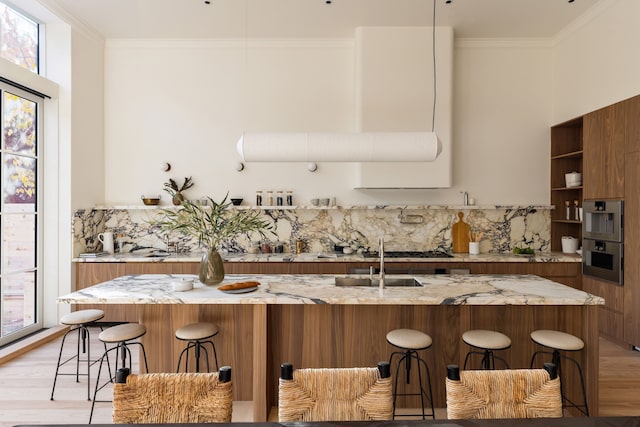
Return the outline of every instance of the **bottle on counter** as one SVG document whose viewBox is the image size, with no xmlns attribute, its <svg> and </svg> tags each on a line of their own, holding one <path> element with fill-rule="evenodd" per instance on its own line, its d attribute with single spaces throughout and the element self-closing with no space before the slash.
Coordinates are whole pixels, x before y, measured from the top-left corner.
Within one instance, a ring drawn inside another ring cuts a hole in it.
<svg viewBox="0 0 640 427">
<path fill-rule="evenodd" d="M 256 192 L 256 206 L 262 206 L 263 201 L 262 192 L 263 191 L 259 190 L 257 191 Z"/>
<path fill-rule="evenodd" d="M 284 201 L 283 198 L 283 192 L 279 190 L 277 193 L 276 202 L 277 206 L 282 206 Z"/>
<path fill-rule="evenodd" d="M 274 204 L 273 195 L 273 191 L 269 191 L 271 190 L 267 191 L 266 204 L 268 206 L 273 206 Z"/>
<path fill-rule="evenodd" d="M 293 201 L 292 190 L 287 190 L 286 193 L 286 202 L 287 206 L 293 206 Z"/>
</svg>

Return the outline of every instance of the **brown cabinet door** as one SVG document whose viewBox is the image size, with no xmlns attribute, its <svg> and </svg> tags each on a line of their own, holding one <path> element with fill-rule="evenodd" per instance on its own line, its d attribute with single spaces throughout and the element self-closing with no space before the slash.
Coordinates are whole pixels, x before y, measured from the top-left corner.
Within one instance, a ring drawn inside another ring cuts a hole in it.
<svg viewBox="0 0 640 427">
<path fill-rule="evenodd" d="M 625 103 L 621 102 L 590 113 L 584 116 L 584 134 L 583 195 L 584 199 L 613 199 L 624 198 L 624 165 L 625 143 Z"/>
<path fill-rule="evenodd" d="M 625 223 L 624 252 L 625 256 L 624 269 L 624 337 L 626 342 L 640 347 L 640 224 L 638 220 L 640 216 L 640 151 L 627 154 L 627 164 L 625 178 L 628 190 L 625 196 Z"/>
<path fill-rule="evenodd" d="M 628 100 L 624 101 L 625 107 L 626 129 L 626 133 L 625 144 L 627 153 L 640 152 L 640 96 L 637 96 Z M 637 191 L 637 186 L 638 182 L 637 180 L 634 187 L 630 187 L 631 190 Z"/>
</svg>

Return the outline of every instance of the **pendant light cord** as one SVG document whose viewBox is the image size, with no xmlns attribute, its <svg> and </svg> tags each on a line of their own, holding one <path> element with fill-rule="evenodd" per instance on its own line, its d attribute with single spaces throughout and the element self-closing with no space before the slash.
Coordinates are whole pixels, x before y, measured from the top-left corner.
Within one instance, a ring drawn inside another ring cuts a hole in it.
<svg viewBox="0 0 640 427">
<path fill-rule="evenodd" d="M 436 67 L 436 18 L 436 0 L 433 0 L 433 11 L 432 34 L 432 49 L 433 71 L 433 96 L 432 119 L 432 126 L 431 131 L 434 132 L 435 130 L 435 120 L 436 106 L 437 90 Z"/>
</svg>

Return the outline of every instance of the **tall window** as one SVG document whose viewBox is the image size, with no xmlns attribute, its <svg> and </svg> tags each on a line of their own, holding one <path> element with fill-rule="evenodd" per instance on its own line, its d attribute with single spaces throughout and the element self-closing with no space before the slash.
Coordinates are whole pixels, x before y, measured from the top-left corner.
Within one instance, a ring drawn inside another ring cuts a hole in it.
<svg viewBox="0 0 640 427">
<path fill-rule="evenodd" d="M 39 29 L 38 23 L 1 1 L 0 2 L 0 55 L 1 57 L 33 72 L 38 73 L 39 69 L 38 53 Z"/>
<path fill-rule="evenodd" d="M 2 189 L 0 203 L 0 345 L 42 328 L 41 309 L 42 281 L 39 272 L 41 243 L 39 239 L 42 228 L 41 216 L 39 210 L 41 197 L 38 190 L 39 164 L 39 132 L 42 120 L 41 114 L 43 99 L 4 83 L 0 83 L 0 115 L 2 123 L 0 154 L 0 164 Z"/>
<path fill-rule="evenodd" d="M 14 86 L 0 75 L 0 121 L 2 128 L 0 137 L 0 346 L 42 328 L 42 298 L 41 257 L 42 216 L 39 208 L 42 204 L 38 181 L 41 164 L 39 157 L 40 134 L 42 121 L 43 99 L 39 96 Z M 38 74 L 38 55 L 39 25 L 3 0 L 0 0 L 0 57 Z"/>
</svg>

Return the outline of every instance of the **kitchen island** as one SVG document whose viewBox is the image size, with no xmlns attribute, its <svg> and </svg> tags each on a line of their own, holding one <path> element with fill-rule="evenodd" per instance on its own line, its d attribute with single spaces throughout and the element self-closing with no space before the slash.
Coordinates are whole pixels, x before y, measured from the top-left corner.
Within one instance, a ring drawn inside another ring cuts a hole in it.
<svg viewBox="0 0 640 427">
<path fill-rule="evenodd" d="M 58 298 L 59 303 L 116 305 L 134 307 L 138 321 L 145 324 L 148 332 L 143 339 L 148 352 L 151 371 L 174 371 L 182 344 L 174 338 L 174 330 L 190 322 L 209 321 L 219 324 L 221 332 L 216 339 L 219 361 L 234 368 L 234 399 L 239 400 L 254 400 L 254 421 L 265 421 L 270 408 L 276 404 L 279 364 L 289 361 L 297 367 L 328 367 L 373 366 L 379 361 L 387 359 L 393 349 L 385 340 L 386 332 L 396 328 L 412 328 L 424 331 L 433 337 L 433 346 L 423 353 L 430 366 L 436 407 L 445 407 L 444 381 L 447 364 L 462 363 L 469 348 L 459 338 L 465 330 L 480 328 L 498 330 L 510 336 L 513 343 L 511 348 L 501 353 L 513 368 L 528 367 L 531 355 L 537 349 L 528 337 L 533 329 L 557 329 L 579 336 L 585 343 L 585 350 L 576 356 L 585 370 L 590 409 L 594 416 L 598 413 L 598 308 L 603 299 L 540 277 L 528 275 L 447 275 L 415 276 L 424 287 L 387 287 L 381 294 L 378 288 L 335 286 L 335 275 L 227 275 L 224 283 L 254 280 L 262 283 L 254 292 L 243 294 L 227 294 L 196 282 L 196 288 L 187 292 L 172 292 L 170 282 L 185 275 L 135 275 L 120 277 Z M 578 381 L 569 381 L 565 384 L 568 394 L 578 393 Z M 408 399 L 399 405 L 415 407 L 417 402 Z"/>
</svg>

